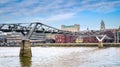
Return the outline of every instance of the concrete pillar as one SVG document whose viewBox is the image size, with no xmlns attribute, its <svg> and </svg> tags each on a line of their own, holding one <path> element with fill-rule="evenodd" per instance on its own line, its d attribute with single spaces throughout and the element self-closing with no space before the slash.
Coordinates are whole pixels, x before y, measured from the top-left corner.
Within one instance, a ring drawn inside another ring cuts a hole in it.
<svg viewBox="0 0 120 67">
<path fill-rule="evenodd" d="M 102 48 L 103 47 L 103 43 L 102 42 L 106 36 L 107 35 L 103 35 L 102 38 L 99 38 L 97 35 L 96 37 L 99 42 L 98 45 L 99 48 Z"/>
<path fill-rule="evenodd" d="M 20 59 L 21 67 L 31 67 L 31 57 L 20 57 Z"/>
<path fill-rule="evenodd" d="M 30 40 L 22 40 L 21 45 L 20 52 L 19 56 L 22 57 L 32 57 L 31 49 L 30 44 Z"/>
<path fill-rule="evenodd" d="M 99 48 L 103 48 L 103 45 L 102 41 L 99 41 L 98 46 Z"/>
</svg>

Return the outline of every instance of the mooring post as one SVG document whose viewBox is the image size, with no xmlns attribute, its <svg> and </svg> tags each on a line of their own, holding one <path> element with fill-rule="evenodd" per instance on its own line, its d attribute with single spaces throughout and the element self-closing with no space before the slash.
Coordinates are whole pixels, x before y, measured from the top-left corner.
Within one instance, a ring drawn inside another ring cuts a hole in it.
<svg viewBox="0 0 120 67">
<path fill-rule="evenodd" d="M 21 43 L 20 53 L 19 56 L 22 57 L 32 57 L 31 49 L 30 44 L 30 40 L 28 39 L 24 39 L 26 40 L 22 40 Z"/>
</svg>

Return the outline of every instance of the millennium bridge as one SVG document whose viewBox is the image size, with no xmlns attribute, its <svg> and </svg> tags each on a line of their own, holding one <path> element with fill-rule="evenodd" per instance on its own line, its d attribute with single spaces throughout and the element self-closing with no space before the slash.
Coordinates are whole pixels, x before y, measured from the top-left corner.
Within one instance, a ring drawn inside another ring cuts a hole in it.
<svg viewBox="0 0 120 67">
<path fill-rule="evenodd" d="M 5 32 L 19 32 L 21 35 L 22 40 L 21 43 L 20 55 L 19 53 L 20 57 L 32 57 L 31 49 L 30 44 L 30 37 L 31 37 L 33 33 L 41 33 L 48 34 L 46 33 L 56 34 L 60 34 L 73 35 L 77 35 L 75 32 L 65 31 L 55 28 L 39 22 L 35 22 L 31 23 L 20 23 L 6 24 L 0 24 L 0 31 Z M 96 38 L 99 42 L 98 46 L 101 47 L 103 47 L 103 42 L 102 44 L 103 39 L 108 38 L 110 38 L 105 35 L 107 34 L 100 35 L 96 35 L 92 34 L 88 36 L 95 36 Z M 88 35 L 82 35 L 84 37 Z"/>
</svg>

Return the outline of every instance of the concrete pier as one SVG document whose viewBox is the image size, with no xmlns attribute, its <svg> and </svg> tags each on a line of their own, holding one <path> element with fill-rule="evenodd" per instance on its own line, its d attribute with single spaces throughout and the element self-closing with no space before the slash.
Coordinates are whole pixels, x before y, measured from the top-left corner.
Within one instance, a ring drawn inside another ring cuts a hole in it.
<svg viewBox="0 0 120 67">
<path fill-rule="evenodd" d="M 19 60 L 20 58 L 21 67 L 31 67 L 31 57 L 20 57 Z"/>
<path fill-rule="evenodd" d="M 22 40 L 21 45 L 20 52 L 19 56 L 22 57 L 32 57 L 32 54 L 30 44 L 30 40 Z"/>
<path fill-rule="evenodd" d="M 97 35 L 96 37 L 99 42 L 98 45 L 99 48 L 102 48 L 103 46 L 103 42 L 101 42 L 105 39 L 106 35 L 103 35 L 102 38 L 99 38 Z"/>
<path fill-rule="evenodd" d="M 103 45 L 102 41 L 99 41 L 98 46 L 99 48 L 103 48 Z"/>
</svg>

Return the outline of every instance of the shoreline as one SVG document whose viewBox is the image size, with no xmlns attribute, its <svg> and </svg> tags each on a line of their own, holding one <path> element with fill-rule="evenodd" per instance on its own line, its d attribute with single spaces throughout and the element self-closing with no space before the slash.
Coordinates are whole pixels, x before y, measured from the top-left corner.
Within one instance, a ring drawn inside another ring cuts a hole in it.
<svg viewBox="0 0 120 67">
<path fill-rule="evenodd" d="M 44 43 L 46 44 L 42 43 L 41 44 L 37 44 L 33 46 L 35 47 L 39 46 L 44 47 L 46 46 L 47 47 L 98 47 L 98 44 L 100 43 Z M 103 43 L 103 47 L 120 47 L 120 43 Z"/>
<path fill-rule="evenodd" d="M 99 43 L 37 43 L 39 44 L 35 43 L 37 44 L 31 44 L 31 47 L 98 47 Z M 120 47 L 120 43 L 103 43 L 103 47 Z M 8 45 L 10 46 L 4 45 L 6 46 L 0 46 L 1 47 L 20 47 L 20 45 Z"/>
</svg>

